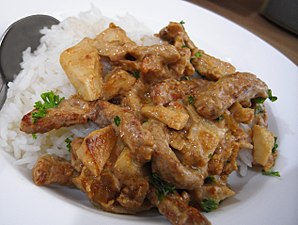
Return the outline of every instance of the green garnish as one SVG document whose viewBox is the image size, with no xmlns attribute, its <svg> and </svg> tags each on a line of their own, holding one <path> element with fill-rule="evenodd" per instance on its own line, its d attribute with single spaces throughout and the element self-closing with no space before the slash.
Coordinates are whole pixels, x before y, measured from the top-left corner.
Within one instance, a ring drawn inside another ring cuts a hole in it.
<svg viewBox="0 0 298 225">
<path fill-rule="evenodd" d="M 194 102 L 194 98 L 191 94 L 189 97 L 188 95 L 188 102 L 191 106 Z"/>
<path fill-rule="evenodd" d="M 266 98 L 258 97 L 256 98 L 255 98 L 252 100 L 254 103 L 261 104 L 265 102 Z"/>
<path fill-rule="evenodd" d="M 36 133 L 32 133 L 32 137 L 33 139 L 37 139 L 37 137 Z"/>
<path fill-rule="evenodd" d="M 134 77 L 138 79 L 139 77 L 140 79 L 140 72 L 138 71 L 133 71 L 132 74 Z"/>
<path fill-rule="evenodd" d="M 55 95 L 53 91 L 49 91 L 51 92 L 46 92 L 41 94 L 41 97 L 44 102 L 43 104 L 41 101 L 39 101 L 35 102 L 34 107 L 37 111 L 33 112 L 32 115 L 33 123 L 34 123 L 39 119 L 45 117 L 47 112 L 47 109 L 51 108 L 55 108 L 65 99 L 64 97 L 60 98 L 59 95 Z"/>
<path fill-rule="evenodd" d="M 270 89 L 269 88 L 267 92 L 269 100 L 272 102 L 276 101 L 278 99 L 277 97 L 272 95 L 272 90 Z M 260 104 L 264 103 L 267 98 L 259 97 L 256 98 L 252 100 L 254 103 L 258 103 Z"/>
<path fill-rule="evenodd" d="M 116 126 L 119 126 L 120 125 L 121 119 L 119 116 L 115 116 L 114 118 L 114 122 Z"/>
<path fill-rule="evenodd" d="M 181 46 L 183 47 L 181 48 L 187 48 L 189 47 L 185 44 Z"/>
<path fill-rule="evenodd" d="M 263 175 L 270 176 L 280 177 L 280 175 L 278 171 L 274 171 L 270 170 L 271 171 L 264 171 L 263 169 L 262 173 Z"/>
<path fill-rule="evenodd" d="M 273 102 L 277 100 L 278 98 L 277 97 L 272 95 L 272 90 L 270 89 L 268 89 L 268 97 L 271 102 Z"/>
<path fill-rule="evenodd" d="M 216 182 L 216 180 L 214 176 L 207 176 L 204 180 L 204 184 L 212 184 Z"/>
<path fill-rule="evenodd" d="M 223 114 L 222 116 L 221 114 L 219 117 L 214 120 L 218 121 L 222 121 L 224 118 Z"/>
<path fill-rule="evenodd" d="M 196 58 L 198 58 L 202 56 L 202 54 L 200 52 L 196 52 L 195 55 Z"/>
<path fill-rule="evenodd" d="M 186 24 L 185 23 L 182 19 L 179 23 L 182 25 Z"/>
<path fill-rule="evenodd" d="M 255 108 L 255 115 L 259 114 L 264 113 L 264 110 L 261 104 L 257 104 Z"/>
<path fill-rule="evenodd" d="M 188 76 L 184 76 L 180 78 L 181 81 L 186 80 L 190 80 L 190 77 Z"/>
<path fill-rule="evenodd" d="M 276 152 L 276 151 L 278 147 L 277 141 L 277 137 L 274 137 L 274 145 L 272 149 L 272 153 Z"/>
<path fill-rule="evenodd" d="M 71 144 L 72 140 L 70 138 L 66 138 L 65 140 L 66 146 L 68 150 L 69 153 L 71 149 Z"/>
<path fill-rule="evenodd" d="M 213 155 L 212 153 L 209 153 L 208 156 L 209 159 L 211 159 Z"/>
<path fill-rule="evenodd" d="M 176 191 L 176 188 L 172 185 L 162 180 L 156 173 L 152 173 L 152 174 L 149 181 L 151 185 L 153 185 L 157 190 L 157 194 L 159 202 L 160 201 L 167 195 Z"/>
<path fill-rule="evenodd" d="M 215 200 L 211 199 L 204 199 L 199 203 L 201 208 L 202 208 L 202 211 L 206 212 L 210 212 L 218 208 L 219 202 Z"/>
</svg>

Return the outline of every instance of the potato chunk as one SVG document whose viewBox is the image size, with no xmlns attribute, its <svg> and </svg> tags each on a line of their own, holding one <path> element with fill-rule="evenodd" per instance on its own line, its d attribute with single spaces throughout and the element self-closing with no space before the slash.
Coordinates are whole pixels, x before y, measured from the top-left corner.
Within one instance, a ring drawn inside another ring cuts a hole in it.
<svg viewBox="0 0 298 225">
<path fill-rule="evenodd" d="M 269 159 L 272 153 L 272 149 L 274 146 L 274 137 L 273 133 L 268 130 L 264 127 L 262 127 L 258 125 L 254 125 L 253 128 L 253 143 L 254 147 L 253 152 L 253 157 L 255 162 L 263 166 L 265 166 Z"/>
<path fill-rule="evenodd" d="M 81 146 L 76 152 L 78 158 L 95 176 L 99 176 L 103 169 L 103 168 L 110 156 L 111 152 L 115 145 L 117 138 L 115 133 L 111 125 L 106 127 L 99 130 L 96 130 L 92 132 L 86 137 L 84 139 Z"/>
<path fill-rule="evenodd" d="M 156 119 L 166 124 L 167 126 L 176 130 L 180 130 L 184 128 L 189 118 L 189 115 L 185 112 L 181 110 L 177 110 L 172 108 L 166 107 L 159 105 L 155 106 L 151 105 L 145 105 L 141 110 L 142 115 L 152 118 Z"/>
<path fill-rule="evenodd" d="M 96 48 L 92 46 L 92 39 L 85 38 L 80 42 L 76 45 L 63 51 L 60 57 L 60 63 L 70 81 L 77 91 L 82 98 L 87 101 L 92 101 L 97 99 L 101 97 L 102 91 L 102 66 L 100 61 L 100 57 Z"/>
</svg>

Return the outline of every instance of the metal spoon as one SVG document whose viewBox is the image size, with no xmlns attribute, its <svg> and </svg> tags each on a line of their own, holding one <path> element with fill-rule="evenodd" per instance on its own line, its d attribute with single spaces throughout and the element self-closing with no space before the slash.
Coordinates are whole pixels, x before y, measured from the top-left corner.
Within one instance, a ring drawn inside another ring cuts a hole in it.
<svg viewBox="0 0 298 225">
<path fill-rule="evenodd" d="M 59 23 L 59 21 L 51 16 L 43 15 L 33 15 L 21 19 L 15 22 L 7 28 L 0 40 L 0 111 L 5 101 L 7 90 L 7 83 L 13 80 L 15 75 L 19 73 L 21 69 L 20 64 L 22 60 L 22 52 L 29 47 L 31 47 L 31 51 L 34 51 L 39 46 L 42 35 L 40 32 L 41 29 L 45 27 L 51 27 L 51 26 Z"/>
</svg>

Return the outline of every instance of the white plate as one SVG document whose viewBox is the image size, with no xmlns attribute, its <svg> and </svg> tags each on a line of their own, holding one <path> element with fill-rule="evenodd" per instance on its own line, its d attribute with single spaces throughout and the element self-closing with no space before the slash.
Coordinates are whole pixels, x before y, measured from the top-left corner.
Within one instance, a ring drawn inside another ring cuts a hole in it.
<svg viewBox="0 0 298 225">
<path fill-rule="evenodd" d="M 256 74 L 263 79 L 278 97 L 278 101 L 274 103 L 266 103 L 270 114 L 270 129 L 278 135 L 280 155 L 275 168 L 281 173 L 281 178 L 268 177 L 252 172 L 242 179 L 234 177 L 231 183 L 233 188 L 238 192 L 236 196 L 224 202 L 220 208 L 214 212 L 206 214 L 214 225 L 256 225 L 290 225 L 298 221 L 298 172 L 298 140 L 298 103 L 298 68 L 283 55 L 262 40 L 245 30 L 221 17 L 199 7 L 182 1 L 166 0 L 135 1 L 131 0 L 120 1 L 108 0 L 94 0 L 94 5 L 102 10 L 104 14 L 109 16 L 122 15 L 128 12 L 147 24 L 152 30 L 157 32 L 170 21 L 177 21 L 184 20 L 186 29 L 191 37 L 198 46 L 207 52 L 224 60 L 228 60 L 240 71 L 248 71 Z M 0 150 L 0 224 L 6 225 L 25 224 L 37 225 L 42 224 L 62 224 L 66 225 L 83 224 L 93 225 L 104 224 L 169 224 L 164 218 L 156 213 L 152 212 L 138 216 L 126 216 L 111 214 L 96 210 L 91 205 L 80 192 L 74 190 L 69 192 L 62 188 L 54 188 L 36 187 L 31 180 L 30 172 L 16 167 L 8 157 Z M 45 2 L 38 0 L 28 0 L 24 1 L 10 0 L 1 3 L 0 16 L 0 33 L 4 32 L 5 28 L 16 19 L 35 13 L 48 13 L 60 19 L 67 14 L 90 9 L 90 1 L 70 0 L 53 0 Z"/>
</svg>

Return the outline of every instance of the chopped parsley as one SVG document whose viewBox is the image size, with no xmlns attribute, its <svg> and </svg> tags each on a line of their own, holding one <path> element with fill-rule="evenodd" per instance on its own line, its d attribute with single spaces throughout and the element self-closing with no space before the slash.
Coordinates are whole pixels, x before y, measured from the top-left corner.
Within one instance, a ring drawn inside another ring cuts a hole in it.
<svg viewBox="0 0 298 225">
<path fill-rule="evenodd" d="M 265 102 L 266 98 L 260 97 L 256 97 L 258 98 L 255 98 L 252 100 L 254 103 L 261 104 Z"/>
<path fill-rule="evenodd" d="M 276 151 L 278 147 L 277 141 L 277 137 L 274 137 L 274 145 L 272 149 L 272 153 L 276 152 Z"/>
<path fill-rule="evenodd" d="M 268 97 L 271 102 L 273 102 L 277 100 L 278 98 L 277 97 L 272 95 L 272 91 L 270 88 L 268 91 Z"/>
<path fill-rule="evenodd" d="M 191 95 L 189 96 L 188 97 L 188 103 L 191 105 L 193 105 L 194 101 L 194 97 Z"/>
<path fill-rule="evenodd" d="M 64 97 L 60 98 L 59 95 L 55 95 L 53 91 L 49 91 L 51 92 L 46 92 L 41 94 L 41 97 L 44 102 L 43 103 L 40 101 L 35 102 L 34 107 L 37 110 L 32 113 L 33 124 L 34 123 L 39 119 L 45 117 L 47 112 L 47 109 L 59 107 L 57 106 L 65 99 Z"/>
<path fill-rule="evenodd" d="M 210 212 L 218 208 L 219 202 L 215 200 L 211 199 L 203 199 L 203 200 L 199 202 L 201 203 L 199 203 L 202 210 L 202 211 L 206 212 Z"/>
<path fill-rule="evenodd" d="M 186 24 L 185 23 L 185 21 L 181 20 L 179 23 L 182 25 Z"/>
<path fill-rule="evenodd" d="M 33 139 L 37 139 L 37 137 L 36 133 L 32 133 L 32 137 Z"/>
<path fill-rule="evenodd" d="M 197 58 L 201 57 L 203 55 L 199 52 L 196 52 L 194 56 Z"/>
<path fill-rule="evenodd" d="M 115 116 L 114 118 L 114 122 L 116 126 L 119 126 L 120 125 L 121 119 L 119 116 Z"/>
<path fill-rule="evenodd" d="M 280 173 L 278 171 L 274 171 L 270 170 L 271 171 L 264 171 L 263 169 L 262 173 L 263 175 L 270 176 L 280 177 Z"/>
<path fill-rule="evenodd" d="M 71 144 L 72 140 L 70 138 L 66 138 L 65 140 L 66 146 L 68 150 L 69 153 L 71 149 Z"/>
<path fill-rule="evenodd" d="M 275 102 L 278 98 L 275 96 L 273 96 L 271 88 L 270 90 L 269 88 L 267 92 L 268 96 L 268 97 L 271 102 Z M 264 103 L 267 98 L 259 97 L 256 98 L 252 100 L 254 103 L 258 103 L 260 104 Z"/>
<path fill-rule="evenodd" d="M 138 71 L 133 71 L 132 74 L 134 77 L 138 79 L 139 77 L 140 79 L 140 72 Z"/>
<path fill-rule="evenodd" d="M 183 47 L 181 48 L 187 48 L 189 47 L 185 44 L 181 46 Z"/>
<path fill-rule="evenodd" d="M 171 193 L 174 193 L 176 190 L 175 186 L 172 185 L 162 180 L 156 173 L 152 173 L 152 174 L 149 181 L 151 185 L 153 185 L 157 190 L 157 194 L 159 202 L 160 201 L 167 195 Z"/>
<path fill-rule="evenodd" d="M 184 76 L 180 78 L 181 81 L 186 80 L 190 80 L 190 77 L 188 76 Z"/>
<path fill-rule="evenodd" d="M 224 118 L 223 114 L 222 116 L 221 114 L 219 117 L 214 120 L 218 121 L 222 121 Z"/>
<path fill-rule="evenodd" d="M 204 180 L 204 184 L 214 184 L 216 181 L 215 177 L 213 176 L 207 176 Z"/>
</svg>

